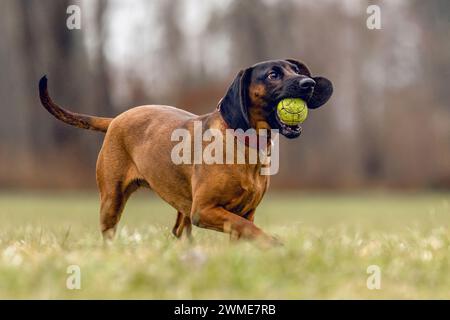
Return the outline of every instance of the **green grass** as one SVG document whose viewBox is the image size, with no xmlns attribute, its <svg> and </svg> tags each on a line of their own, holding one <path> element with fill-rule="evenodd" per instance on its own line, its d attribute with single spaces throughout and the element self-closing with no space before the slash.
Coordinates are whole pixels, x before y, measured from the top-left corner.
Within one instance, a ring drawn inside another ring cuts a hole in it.
<svg viewBox="0 0 450 320">
<path fill-rule="evenodd" d="M 117 239 L 111 247 L 103 247 L 98 228 L 98 198 L 96 194 L 50 193 L 35 194 L 25 193 L 0 193 L 0 298 L 159 298 L 191 298 L 222 299 L 229 298 L 296 299 L 315 298 L 374 299 L 397 298 L 450 298 L 450 240 L 449 227 L 450 217 L 449 194 L 424 193 L 394 194 L 387 193 L 321 194 L 290 193 L 283 195 L 269 192 L 256 214 L 256 223 L 269 232 L 277 235 L 285 243 L 285 247 L 263 250 L 248 242 L 230 242 L 227 237 L 216 232 L 194 228 L 195 242 L 179 241 L 171 236 L 170 229 L 175 219 L 175 211 L 160 200 L 146 193 L 141 193 L 131 198 L 124 213 Z M 369 265 L 378 265 L 382 271 L 381 290 L 369 290 L 366 286 L 367 275 L 366 270 Z M 79 265 L 81 269 L 81 290 L 68 290 L 66 286 L 68 265 Z"/>
</svg>

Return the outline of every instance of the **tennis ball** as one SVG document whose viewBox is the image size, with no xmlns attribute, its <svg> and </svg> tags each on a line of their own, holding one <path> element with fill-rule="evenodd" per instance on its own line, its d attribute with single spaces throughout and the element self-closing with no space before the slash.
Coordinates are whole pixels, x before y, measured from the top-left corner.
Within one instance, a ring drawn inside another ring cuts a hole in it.
<svg viewBox="0 0 450 320">
<path fill-rule="evenodd" d="M 284 123 L 291 126 L 299 124 L 305 121 L 308 114 L 308 110 L 307 105 L 305 101 L 299 98 L 287 98 L 280 101 L 277 106 L 277 113 L 280 120 Z"/>
</svg>

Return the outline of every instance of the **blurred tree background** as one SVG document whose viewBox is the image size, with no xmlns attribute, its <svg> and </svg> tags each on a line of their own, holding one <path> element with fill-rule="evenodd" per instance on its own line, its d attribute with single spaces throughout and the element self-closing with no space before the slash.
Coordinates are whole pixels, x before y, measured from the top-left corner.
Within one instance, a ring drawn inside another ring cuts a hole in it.
<svg viewBox="0 0 450 320">
<path fill-rule="evenodd" d="M 280 171 L 273 179 L 272 185 L 279 188 L 338 189 L 376 188 L 450 188 L 450 41 L 450 2 L 443 0 L 380 1 L 346 0 L 309 1 L 283 0 L 155 0 L 151 1 L 97 0 L 2 0 L 0 4 L 0 111 L 0 188 L 91 188 L 95 186 L 94 172 L 96 157 L 103 135 L 70 127 L 55 120 L 40 106 L 36 84 L 42 75 L 48 74 L 50 90 L 56 101 L 74 111 L 105 116 L 113 116 L 133 106 L 144 104 L 170 104 L 199 114 L 212 111 L 239 69 L 267 59 L 295 58 L 305 62 L 315 75 L 324 75 L 333 81 L 336 92 L 326 107 L 311 112 L 300 139 L 293 141 L 281 140 Z M 381 7 L 382 30 L 370 30 L 366 27 L 367 5 L 376 3 Z M 81 6 L 82 30 L 67 30 L 67 7 L 72 4 Z"/>
</svg>

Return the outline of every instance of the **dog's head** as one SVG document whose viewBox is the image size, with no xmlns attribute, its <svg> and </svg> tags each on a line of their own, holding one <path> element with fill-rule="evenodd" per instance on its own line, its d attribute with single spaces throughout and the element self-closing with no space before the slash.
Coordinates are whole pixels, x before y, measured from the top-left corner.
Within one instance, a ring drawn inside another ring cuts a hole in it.
<svg viewBox="0 0 450 320">
<path fill-rule="evenodd" d="M 292 126 L 286 125 L 278 118 L 276 110 L 278 102 L 285 98 L 300 98 L 306 101 L 308 108 L 315 109 L 326 103 L 332 95 L 333 89 L 331 81 L 323 77 L 313 77 L 307 67 L 302 63 L 291 59 L 262 62 L 239 72 L 220 103 L 220 113 L 230 128 L 246 130 L 250 128 L 258 129 L 262 128 L 269 129 L 279 129 L 281 134 L 289 138 L 297 138 L 301 133 L 300 125 Z"/>
</svg>

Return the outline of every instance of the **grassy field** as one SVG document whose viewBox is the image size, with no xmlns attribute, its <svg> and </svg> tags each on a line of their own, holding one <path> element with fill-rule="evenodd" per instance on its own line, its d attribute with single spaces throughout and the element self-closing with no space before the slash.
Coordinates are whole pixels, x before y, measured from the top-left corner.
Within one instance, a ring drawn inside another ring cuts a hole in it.
<svg viewBox="0 0 450 320">
<path fill-rule="evenodd" d="M 346 194 L 278 194 L 269 192 L 256 214 L 256 223 L 269 232 L 277 235 L 285 243 L 284 247 L 265 250 L 257 249 L 253 244 L 244 242 L 231 243 L 225 235 L 194 228 L 195 242 L 175 240 L 169 231 L 176 217 L 174 210 L 160 200 L 147 193 L 140 193 L 130 199 L 121 222 L 118 237 L 113 246 L 103 247 L 98 228 L 98 200 L 96 194 L 50 193 L 35 194 L 23 193 L 0 193 L 0 298 L 160 298 L 193 298 L 220 299 L 231 298 L 296 299 L 315 298 L 374 299 L 397 298 L 450 298 L 450 194 L 441 193 L 409 194 L 376 193 Z M 79 265 L 81 272 L 81 290 L 66 289 L 67 271 L 68 265 Z M 366 285 L 367 269 L 371 265 L 378 265 L 381 271 L 381 290 L 369 290 Z"/>
</svg>

